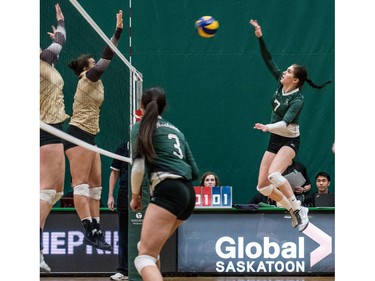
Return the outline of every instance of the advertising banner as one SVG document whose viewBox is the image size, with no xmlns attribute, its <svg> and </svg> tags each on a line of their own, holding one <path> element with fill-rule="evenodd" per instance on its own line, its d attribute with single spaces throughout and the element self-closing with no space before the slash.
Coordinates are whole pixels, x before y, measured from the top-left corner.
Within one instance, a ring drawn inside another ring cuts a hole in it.
<svg viewBox="0 0 375 281">
<path fill-rule="evenodd" d="M 75 209 L 64 211 L 52 211 L 47 220 L 43 235 L 43 252 L 45 260 L 52 270 L 51 273 L 41 273 L 47 276 L 53 274 L 75 275 L 80 274 L 101 275 L 106 274 L 109 276 L 114 274 L 118 266 L 118 218 L 116 213 L 111 211 L 101 211 L 101 227 L 104 232 L 105 240 L 114 247 L 112 252 L 100 250 L 83 244 L 84 231 Z M 137 245 L 145 211 L 141 211 L 130 211 L 129 216 L 129 270 L 129 278 L 133 281 L 142 280 L 135 268 L 133 260 L 137 254 Z M 163 262 L 161 265 L 162 272 L 176 272 L 176 244 L 177 239 L 175 234 L 166 243 L 160 255 Z"/>
<path fill-rule="evenodd" d="M 197 211 L 185 223 L 181 225 L 173 239 L 167 243 L 161 254 L 162 266 L 162 272 L 179 274 L 190 273 L 222 273 L 229 276 L 244 274 L 253 275 L 266 274 L 273 275 L 286 274 L 335 273 L 334 223 L 334 212 L 309 212 L 310 223 L 306 230 L 302 232 L 292 228 L 290 216 L 281 212 L 270 213 L 221 211 L 217 212 Z M 44 256 L 53 273 L 75 274 L 80 273 L 100 274 L 105 273 L 112 274 L 117 268 L 118 247 L 117 216 L 114 212 L 101 211 L 101 224 L 105 236 L 105 240 L 113 246 L 113 252 L 103 251 L 83 244 L 83 227 L 75 211 L 53 211 L 47 221 L 43 236 Z M 143 212 L 134 212 L 131 217 L 133 232 L 135 227 L 141 227 Z M 131 248 L 130 260 L 133 260 L 139 233 L 135 232 L 129 246 Z M 134 272 L 133 277 L 139 277 Z"/>
<path fill-rule="evenodd" d="M 113 248 L 112 252 L 100 250 L 83 244 L 84 233 L 84 229 L 74 209 L 73 211 L 51 212 L 47 220 L 43 234 L 43 251 L 44 257 L 47 263 L 51 268 L 53 273 L 92 273 L 105 272 L 113 274 L 118 266 L 118 231 L 117 215 L 112 212 L 101 212 L 101 227 L 107 243 L 111 244 Z"/>
<path fill-rule="evenodd" d="M 292 228 L 290 215 L 282 213 L 239 213 L 195 213 L 178 229 L 178 272 L 190 272 L 237 274 L 251 273 L 258 274 L 283 274 L 324 273 L 331 273 L 335 272 L 334 245 L 334 213 L 309 213 L 310 223 L 304 232 L 300 232 L 296 229 Z"/>
</svg>

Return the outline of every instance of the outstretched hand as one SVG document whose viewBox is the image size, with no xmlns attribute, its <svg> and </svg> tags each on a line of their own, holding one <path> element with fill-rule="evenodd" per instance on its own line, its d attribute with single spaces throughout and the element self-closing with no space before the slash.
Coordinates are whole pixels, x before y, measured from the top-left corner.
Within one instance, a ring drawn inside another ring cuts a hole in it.
<svg viewBox="0 0 375 281">
<path fill-rule="evenodd" d="M 123 14 L 122 10 L 118 10 L 120 11 L 116 14 L 116 28 L 123 29 L 123 23 L 122 12 Z"/>
<path fill-rule="evenodd" d="M 255 30 L 255 34 L 257 37 L 261 37 L 262 35 L 261 27 L 260 26 L 257 21 L 258 20 L 255 20 L 251 19 L 249 23 L 253 26 Z"/>
<path fill-rule="evenodd" d="M 268 131 L 268 127 L 265 125 L 260 123 L 256 123 L 254 126 L 254 129 L 260 130 L 264 132 L 267 132 Z"/>
<path fill-rule="evenodd" d="M 56 13 L 56 17 L 57 21 L 62 20 L 64 20 L 64 16 L 60 7 L 59 4 L 56 4 L 55 7 Z M 56 31 L 57 31 L 55 26 L 52 25 L 52 32 L 47 32 L 47 33 L 53 41 L 54 39 L 55 41 L 55 37 Z"/>
<path fill-rule="evenodd" d="M 56 15 L 57 21 L 62 20 L 64 20 L 64 16 L 60 7 L 59 4 L 56 4 L 55 7 L 56 11 Z"/>
<path fill-rule="evenodd" d="M 55 41 L 55 37 L 56 31 L 57 31 L 55 26 L 52 25 L 52 32 L 47 32 L 47 33 L 53 41 L 54 39 Z"/>
</svg>

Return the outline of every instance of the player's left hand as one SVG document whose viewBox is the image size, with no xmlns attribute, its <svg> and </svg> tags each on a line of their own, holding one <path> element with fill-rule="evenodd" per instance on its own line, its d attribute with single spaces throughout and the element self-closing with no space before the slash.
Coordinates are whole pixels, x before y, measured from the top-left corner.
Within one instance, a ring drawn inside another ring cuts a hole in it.
<svg viewBox="0 0 375 281">
<path fill-rule="evenodd" d="M 268 127 L 265 125 L 260 123 L 256 123 L 254 126 L 254 129 L 263 130 L 261 131 L 266 132 L 268 131 Z"/>
<path fill-rule="evenodd" d="M 116 28 L 123 29 L 123 21 L 122 12 L 123 14 L 122 10 L 118 10 L 120 11 L 116 14 Z"/>
<path fill-rule="evenodd" d="M 130 203 L 130 208 L 134 211 L 143 209 L 142 208 L 142 199 L 140 195 L 137 195 L 139 196 L 135 198 L 133 195 Z"/>
</svg>

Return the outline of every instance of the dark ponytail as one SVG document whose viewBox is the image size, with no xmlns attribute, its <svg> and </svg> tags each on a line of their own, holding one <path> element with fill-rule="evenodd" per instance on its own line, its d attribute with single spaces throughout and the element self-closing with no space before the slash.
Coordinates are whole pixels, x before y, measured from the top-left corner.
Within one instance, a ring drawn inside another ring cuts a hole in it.
<svg viewBox="0 0 375 281">
<path fill-rule="evenodd" d="M 321 89 L 326 86 L 326 85 L 331 83 L 333 81 L 327 81 L 320 85 L 318 85 L 312 82 L 310 79 L 306 79 L 306 82 L 312 87 L 317 89 Z"/>
<path fill-rule="evenodd" d="M 158 117 L 163 112 L 166 105 L 166 98 L 163 89 L 159 88 L 151 88 L 146 90 L 142 96 L 141 102 L 144 109 L 144 113 L 140 122 L 140 126 L 137 140 L 136 144 L 138 156 L 144 156 L 148 161 L 152 161 L 156 155 L 153 143 L 153 138 L 154 132 L 156 128 Z"/>
<path fill-rule="evenodd" d="M 305 81 L 312 87 L 317 89 L 321 89 L 327 85 L 328 84 L 332 82 L 333 81 L 327 81 L 320 85 L 315 84 L 311 79 L 307 78 L 307 72 L 305 68 L 305 67 L 295 64 L 294 65 L 294 77 L 295 77 L 299 79 L 299 82 L 298 87 L 302 87 Z"/>
</svg>

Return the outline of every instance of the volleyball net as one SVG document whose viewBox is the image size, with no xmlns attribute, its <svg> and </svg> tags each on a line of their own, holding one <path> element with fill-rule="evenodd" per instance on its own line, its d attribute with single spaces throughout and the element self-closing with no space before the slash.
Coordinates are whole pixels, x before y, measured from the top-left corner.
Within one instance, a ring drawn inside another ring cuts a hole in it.
<svg viewBox="0 0 375 281">
<path fill-rule="evenodd" d="M 83 6 L 76 0 L 59 1 L 65 20 L 66 40 L 55 66 L 60 73 L 64 80 L 63 94 L 64 92 L 65 112 L 72 117 L 73 102 L 78 102 L 74 97 L 77 85 L 78 79 L 73 70 L 68 67 L 68 63 L 82 54 L 89 54 L 98 62 L 104 49 L 107 45 L 114 51 L 115 55 L 101 78 L 104 86 L 104 101 L 101 107 L 99 124 L 100 130 L 96 138 L 97 146 L 91 145 L 70 135 L 64 131 L 59 130 L 40 120 L 40 128 L 65 140 L 108 157 L 131 163 L 131 158 L 120 156 L 111 152 L 115 150 L 119 144 L 128 139 L 131 125 L 137 121 L 137 111 L 140 107 L 140 99 L 142 94 L 143 76 L 131 63 L 131 1 L 129 0 L 129 7 L 125 7 L 126 2 L 116 4 L 106 5 L 105 1 L 100 3 L 82 0 Z M 51 25 L 57 26 L 55 7 L 55 1 L 48 0 L 40 2 L 40 30 L 41 34 L 40 45 L 41 49 L 48 47 L 52 41 L 46 33 L 51 31 Z M 114 33 L 116 22 L 116 14 L 119 10 L 123 10 L 124 27 L 117 48 L 110 40 Z M 89 10 L 94 11 L 97 16 L 99 9 L 103 12 L 94 19 L 89 14 Z M 68 127 L 67 120 L 63 126 Z M 127 60 L 124 54 L 128 56 Z"/>
<path fill-rule="evenodd" d="M 59 4 L 65 18 L 66 40 L 55 66 L 65 82 L 63 87 L 65 110 L 68 115 L 72 117 L 73 103 L 79 102 L 75 95 L 78 79 L 73 70 L 68 67 L 69 62 L 84 54 L 89 54 L 95 61 L 99 60 L 105 47 L 109 45 L 115 54 L 101 79 L 104 86 L 104 100 L 101 106 L 99 124 L 100 130 L 95 139 L 96 146 L 90 144 L 70 135 L 66 131 L 69 119 L 65 121 L 63 131 L 40 121 L 40 128 L 60 138 L 105 156 L 102 160 L 102 182 L 103 188 L 107 187 L 110 170 L 112 159 L 117 159 L 132 164 L 131 157 L 126 157 L 113 153 L 119 145 L 129 140 L 131 127 L 140 117 L 140 102 L 142 94 L 143 80 L 142 74 L 131 64 L 131 0 L 128 7 L 126 1 L 109 1 L 73 0 L 60 0 Z M 129 240 L 128 251 L 129 261 L 134 260 L 138 253 L 137 248 L 141 230 L 141 218 L 143 218 L 148 201 L 149 193 L 147 188 L 142 188 L 142 199 L 143 209 L 139 211 L 129 211 Z M 51 25 L 57 25 L 55 6 L 55 0 L 45 0 L 40 2 L 40 49 L 45 49 L 51 44 L 51 40 L 47 33 L 51 31 Z M 124 26 L 117 46 L 113 45 L 110 39 L 114 34 L 116 23 L 116 14 L 119 10 L 123 10 L 123 20 Z M 132 262 L 129 262 L 129 278 L 134 281 L 142 280 Z M 70 188 L 70 173 L 66 172 L 64 191 Z M 91 97 L 87 94 L 86 101 Z M 147 181 L 143 184 L 147 187 Z M 113 270 L 117 269 L 115 264 Z M 104 199 L 106 195 L 103 191 Z"/>
</svg>

